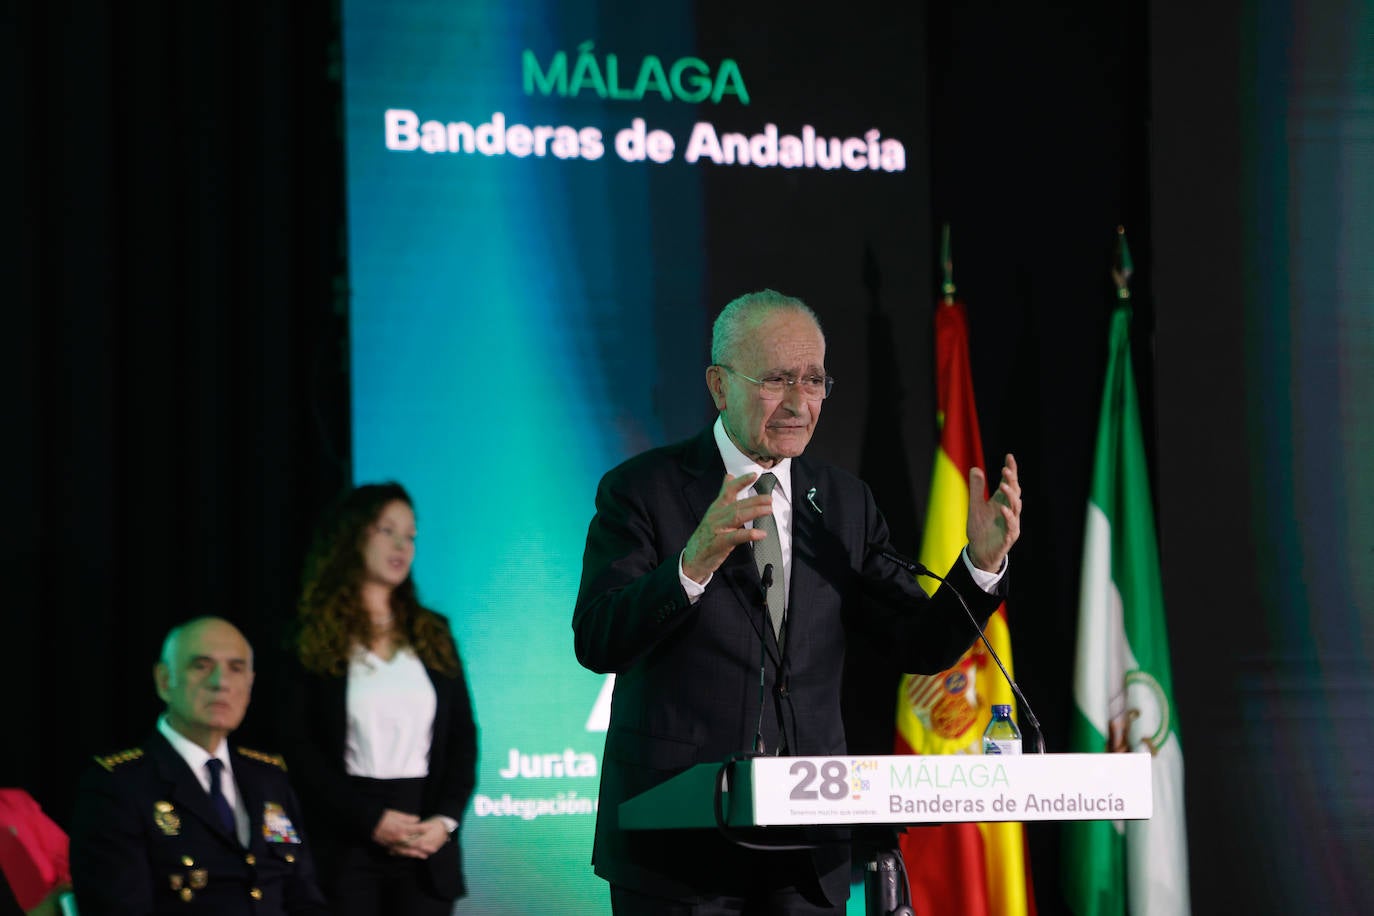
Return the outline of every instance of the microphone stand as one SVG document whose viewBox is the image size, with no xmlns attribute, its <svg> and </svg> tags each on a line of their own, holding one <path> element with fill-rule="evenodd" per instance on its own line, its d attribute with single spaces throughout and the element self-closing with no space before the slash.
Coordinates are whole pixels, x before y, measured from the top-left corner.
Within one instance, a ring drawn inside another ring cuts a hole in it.
<svg viewBox="0 0 1374 916">
<path fill-rule="evenodd" d="M 906 558 L 889 548 L 873 545 L 873 549 L 885 558 L 908 571 L 914 576 L 925 576 L 933 579 L 949 589 L 956 597 L 981 640 L 1017 699 L 1029 725 L 1034 731 L 1036 739 L 1036 753 L 1045 754 L 1043 734 L 1039 723 L 1021 690 L 986 637 L 966 601 L 956 588 L 945 578 L 932 572 L 923 564 Z"/>
<path fill-rule="evenodd" d="M 760 641 L 759 709 L 753 748 L 753 753 L 761 755 L 766 753 L 762 732 L 762 724 L 766 693 L 765 688 L 766 676 L 766 634 Z M 763 591 L 763 612 L 765 629 L 769 625 L 767 599 L 769 590 L 773 583 L 773 565 L 770 563 L 765 565 L 761 575 Z"/>
<path fill-rule="evenodd" d="M 713 808 L 718 832 L 732 844 L 745 849 L 768 852 L 789 851 L 808 851 L 816 847 L 812 844 L 782 843 L 755 843 L 744 839 L 728 823 L 723 787 L 736 762 L 767 753 L 762 735 L 763 712 L 766 693 L 766 631 L 771 625 L 767 603 L 767 595 L 774 582 L 774 566 L 770 563 L 765 565 L 761 575 L 763 590 L 763 611 L 765 634 L 760 640 L 759 711 L 752 755 L 748 753 L 735 754 L 722 763 L 721 768 L 714 782 L 715 786 Z"/>
</svg>

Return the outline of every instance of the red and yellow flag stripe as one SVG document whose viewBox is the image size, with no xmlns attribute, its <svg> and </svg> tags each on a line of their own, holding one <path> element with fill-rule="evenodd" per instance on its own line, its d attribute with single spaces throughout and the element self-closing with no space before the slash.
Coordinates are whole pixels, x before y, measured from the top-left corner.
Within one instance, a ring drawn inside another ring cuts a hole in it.
<svg viewBox="0 0 1374 916">
<path fill-rule="evenodd" d="M 913 828 L 905 832 L 901 845 L 911 881 L 914 911 L 967 916 L 1035 916 L 1022 823 L 985 823 Z M 937 305 L 935 328 L 937 403 L 940 441 L 935 458 L 926 520 L 919 560 L 934 571 L 946 571 L 959 561 L 966 542 L 966 522 L 970 496 L 967 471 L 974 466 L 985 469 L 971 377 L 966 309 L 962 301 Z M 933 676 L 907 675 L 902 680 L 897 706 L 896 747 L 897 753 L 932 754 L 981 754 L 981 738 L 994 703 L 1015 704 L 1012 692 L 980 640 L 949 670 Z M 1005 604 L 1001 606 L 989 622 L 984 633 L 1010 672 L 1013 659 Z M 932 580 L 922 580 L 929 591 L 939 586 Z"/>
</svg>

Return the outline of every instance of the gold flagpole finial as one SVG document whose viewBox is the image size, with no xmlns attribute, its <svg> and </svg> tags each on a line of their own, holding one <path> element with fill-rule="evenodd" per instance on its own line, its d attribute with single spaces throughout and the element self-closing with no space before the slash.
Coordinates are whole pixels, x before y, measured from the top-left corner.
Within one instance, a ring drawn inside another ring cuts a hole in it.
<svg viewBox="0 0 1374 916">
<path fill-rule="evenodd" d="M 941 249 L 941 260 L 943 272 L 942 292 L 944 305 L 952 305 L 955 299 L 956 288 L 953 279 L 953 266 L 951 250 L 951 232 L 949 223 L 945 223 L 942 228 Z"/>
<path fill-rule="evenodd" d="M 1124 227 L 1117 226 L 1117 243 L 1112 270 L 1112 276 L 1117 289 L 1118 299 L 1125 300 L 1130 299 L 1129 281 L 1134 269 Z"/>
</svg>

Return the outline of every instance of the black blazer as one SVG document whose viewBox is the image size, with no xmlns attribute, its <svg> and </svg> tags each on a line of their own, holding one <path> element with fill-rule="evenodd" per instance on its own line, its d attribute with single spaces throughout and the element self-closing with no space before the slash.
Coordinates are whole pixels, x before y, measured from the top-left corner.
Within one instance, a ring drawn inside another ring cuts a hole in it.
<svg viewBox="0 0 1374 916">
<path fill-rule="evenodd" d="M 347 676 L 321 676 L 308 673 L 297 662 L 283 709 L 282 738 L 308 816 L 318 837 L 321 860 L 329 862 L 340 845 L 371 845 L 371 834 L 383 811 L 382 805 L 355 792 L 344 767 Z M 471 701 L 460 660 L 458 676 L 451 678 L 425 667 L 437 698 L 427 777 L 423 786 L 421 818 L 442 814 L 461 823 L 476 784 L 477 734 Z M 454 900 L 466 894 L 459 837 L 425 860 L 435 894 Z"/>
<path fill-rule="evenodd" d="M 748 549 L 735 549 L 716 572 L 696 605 L 690 605 L 678 577 L 678 558 L 698 522 L 719 492 L 725 471 L 710 428 L 690 440 L 641 454 L 607 473 L 598 488 L 573 620 L 577 658 L 586 668 L 617 675 L 603 762 L 593 862 L 597 873 L 611 882 L 646 893 L 682 897 L 745 885 L 758 870 L 757 859 L 728 846 L 712 831 L 621 832 L 616 819 L 619 804 L 695 764 L 720 761 L 751 748 L 759 719 L 760 654 L 765 660 L 764 741 L 770 753 L 784 737 L 789 754 L 842 755 L 847 751 L 840 702 L 847 628 L 866 633 L 906 672 L 934 673 L 953 663 L 977 636 L 959 603 L 946 587 L 929 599 L 909 574 L 868 547 L 889 542 L 889 532 L 866 484 L 844 471 L 799 457 L 791 461 L 793 513 L 791 581 L 785 654 L 780 651 L 765 614 L 759 575 Z M 832 843 L 803 858 L 798 883 L 812 877 L 835 903 L 848 895 L 848 845 Z M 983 624 L 1002 600 L 977 588 L 961 559 L 947 575 Z"/>
<path fill-rule="evenodd" d="M 78 794 L 70 846 L 73 883 L 78 909 L 85 916 L 112 914 L 205 913 L 319 914 L 328 912 L 315 879 L 313 860 L 299 806 L 279 758 L 232 746 L 233 776 L 250 819 L 250 841 L 247 850 L 220 824 L 211 807 L 209 797 L 185 761 L 159 732 L 140 747 L 98 759 L 83 775 Z"/>
</svg>

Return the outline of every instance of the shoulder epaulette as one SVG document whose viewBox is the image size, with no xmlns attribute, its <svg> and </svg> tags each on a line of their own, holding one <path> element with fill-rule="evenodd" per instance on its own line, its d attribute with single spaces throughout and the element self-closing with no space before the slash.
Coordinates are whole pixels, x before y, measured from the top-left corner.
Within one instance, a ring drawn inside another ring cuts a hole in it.
<svg viewBox="0 0 1374 916">
<path fill-rule="evenodd" d="M 139 759 L 145 754 L 141 748 L 132 748 L 105 755 L 98 755 L 94 757 L 95 762 L 108 771 L 113 772 L 116 766 Z"/>
<path fill-rule="evenodd" d="M 274 766 L 285 772 L 288 769 L 284 759 L 281 754 L 271 754 L 240 746 L 235 750 L 243 756 L 256 761 Z"/>
</svg>

